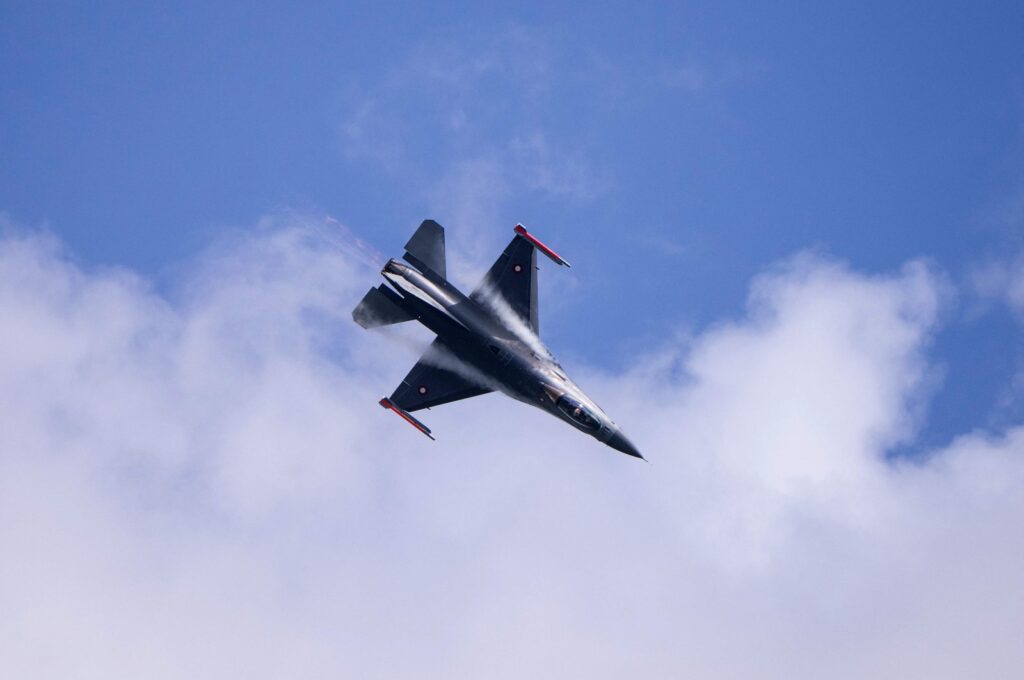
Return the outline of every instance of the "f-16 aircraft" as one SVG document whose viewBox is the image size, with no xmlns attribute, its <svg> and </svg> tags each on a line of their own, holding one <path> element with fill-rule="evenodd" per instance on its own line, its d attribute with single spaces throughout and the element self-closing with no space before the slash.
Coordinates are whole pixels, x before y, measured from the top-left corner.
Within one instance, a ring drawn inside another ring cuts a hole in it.
<svg viewBox="0 0 1024 680">
<path fill-rule="evenodd" d="M 367 329 L 415 320 L 437 334 L 432 344 L 393 392 L 378 402 L 433 440 L 432 431 L 411 413 L 495 391 L 546 411 L 620 452 L 639 458 L 644 458 L 601 408 L 576 385 L 538 338 L 537 251 L 561 266 L 571 265 L 518 224 L 513 238 L 476 289 L 468 298 L 447 280 L 444 228 L 432 219 L 423 222 L 405 246 L 404 263 L 391 258 L 381 272 L 388 284 L 371 288 L 351 314 L 356 323 Z"/>
</svg>

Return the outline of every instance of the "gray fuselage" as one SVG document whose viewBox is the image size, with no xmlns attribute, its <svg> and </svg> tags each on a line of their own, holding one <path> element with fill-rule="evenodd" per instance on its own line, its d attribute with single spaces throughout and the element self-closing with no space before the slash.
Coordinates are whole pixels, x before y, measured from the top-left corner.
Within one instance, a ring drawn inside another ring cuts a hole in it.
<svg viewBox="0 0 1024 680">
<path fill-rule="evenodd" d="M 440 365 L 483 387 L 500 391 L 517 400 L 542 409 L 615 449 L 633 456 L 643 458 L 603 410 L 576 385 L 530 329 L 497 299 L 467 297 L 446 280 L 429 272 L 423 273 L 392 258 L 381 273 L 402 298 L 402 306 L 413 317 L 437 335 L 440 343 L 450 356 L 439 358 Z"/>
</svg>

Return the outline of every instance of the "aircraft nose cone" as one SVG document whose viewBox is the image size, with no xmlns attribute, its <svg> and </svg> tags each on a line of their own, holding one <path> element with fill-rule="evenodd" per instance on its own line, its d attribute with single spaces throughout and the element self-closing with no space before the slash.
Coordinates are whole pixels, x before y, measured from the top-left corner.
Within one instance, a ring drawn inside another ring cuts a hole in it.
<svg viewBox="0 0 1024 680">
<path fill-rule="evenodd" d="M 642 459 L 645 459 L 641 454 L 629 440 L 625 436 L 621 431 L 616 430 L 610 439 L 607 440 L 606 444 L 611 447 L 625 454 Z"/>
</svg>

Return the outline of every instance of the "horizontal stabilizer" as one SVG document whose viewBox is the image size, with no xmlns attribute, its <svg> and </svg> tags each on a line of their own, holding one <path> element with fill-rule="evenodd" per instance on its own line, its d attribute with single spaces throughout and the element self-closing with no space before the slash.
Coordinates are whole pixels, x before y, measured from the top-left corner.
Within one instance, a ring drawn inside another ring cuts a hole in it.
<svg viewBox="0 0 1024 680">
<path fill-rule="evenodd" d="M 386 286 L 382 285 L 378 287 L 370 289 L 352 313 L 353 320 L 364 328 L 368 329 L 408 321 L 413 318 L 400 304 L 402 298 Z"/>
<path fill-rule="evenodd" d="M 446 263 L 444 230 L 442 226 L 433 220 L 424 220 L 405 246 L 406 254 L 405 259 L 426 274 L 433 273 L 442 279 L 446 279 Z"/>
</svg>

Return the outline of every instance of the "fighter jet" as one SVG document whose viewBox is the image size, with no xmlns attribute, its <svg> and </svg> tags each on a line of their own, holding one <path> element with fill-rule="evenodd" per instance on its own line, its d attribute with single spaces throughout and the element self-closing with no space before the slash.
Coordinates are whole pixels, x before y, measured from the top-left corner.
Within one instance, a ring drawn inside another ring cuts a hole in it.
<svg viewBox="0 0 1024 680">
<path fill-rule="evenodd" d="M 381 272 L 387 283 L 370 289 L 351 314 L 355 322 L 367 329 L 416 320 L 436 334 L 436 338 L 391 395 L 378 402 L 433 440 L 432 431 L 411 413 L 496 391 L 547 412 L 614 449 L 641 459 L 642 455 L 603 410 L 576 385 L 539 339 L 537 272 L 537 251 L 563 267 L 571 265 L 520 225 L 516 225 L 514 237 L 471 295 L 467 297 L 446 279 L 445 229 L 432 219 L 423 222 L 405 246 L 404 263 L 391 258 Z"/>
</svg>

